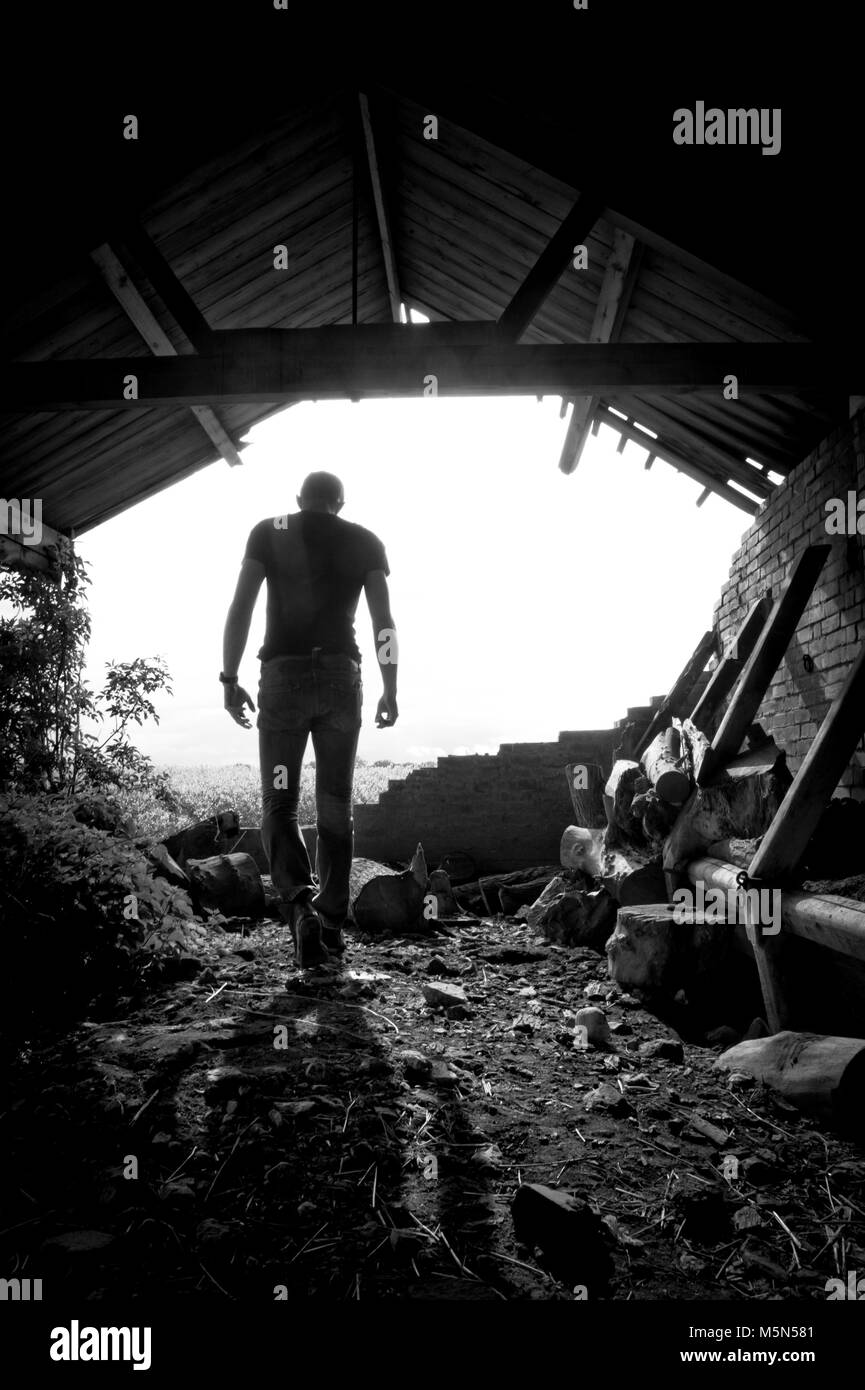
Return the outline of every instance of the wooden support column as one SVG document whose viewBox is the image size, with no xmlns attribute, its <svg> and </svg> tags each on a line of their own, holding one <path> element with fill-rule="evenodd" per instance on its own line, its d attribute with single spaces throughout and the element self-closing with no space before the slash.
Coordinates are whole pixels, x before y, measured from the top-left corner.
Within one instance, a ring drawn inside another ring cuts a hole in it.
<svg viewBox="0 0 865 1390">
<path fill-rule="evenodd" d="M 636 281 L 643 250 L 628 233 L 616 229 L 610 256 L 607 263 L 588 341 L 592 343 L 613 342 L 618 338 Z M 559 463 L 559 469 L 568 475 L 577 467 L 590 432 L 593 413 L 599 401 L 596 396 L 584 395 L 575 398 Z"/>
<path fill-rule="evenodd" d="M 805 609 L 831 547 L 827 545 L 807 546 L 795 561 L 743 671 L 724 718 L 705 755 L 697 777 L 698 785 L 710 785 L 713 778 L 720 773 L 727 761 L 736 756 Z"/>
<path fill-rule="evenodd" d="M 865 728 L 865 645 L 863 645 L 849 672 L 842 688 L 825 716 L 819 731 L 757 851 L 749 870 L 750 877 L 772 884 L 788 882 L 793 878 L 810 839 Z"/>
<path fill-rule="evenodd" d="M 385 196 L 368 100 L 365 94 L 358 93 L 365 149 L 385 271 L 392 319 L 396 323 L 400 322 L 401 295 L 394 243 L 387 203 Z"/>
<path fill-rule="evenodd" d="M 634 750 L 634 756 L 637 760 L 674 716 L 681 716 L 689 712 L 688 697 L 717 644 L 713 629 L 704 633 L 664 701 L 658 707 L 651 721 Z"/>
<path fill-rule="evenodd" d="M 708 733 L 707 725 L 733 686 L 747 659 L 752 651 L 770 610 L 771 601 L 768 590 L 754 602 L 734 638 L 727 648 L 720 662 L 690 716 L 692 723 L 703 733 Z"/>
</svg>

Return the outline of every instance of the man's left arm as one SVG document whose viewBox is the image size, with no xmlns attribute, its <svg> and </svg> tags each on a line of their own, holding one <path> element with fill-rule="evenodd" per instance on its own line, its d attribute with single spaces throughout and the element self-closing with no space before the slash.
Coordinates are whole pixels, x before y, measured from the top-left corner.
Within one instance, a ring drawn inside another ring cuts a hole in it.
<svg viewBox="0 0 865 1390">
<path fill-rule="evenodd" d="M 223 637 L 223 675 L 232 679 L 224 683 L 224 706 L 236 723 L 245 728 L 251 728 L 251 723 L 245 712 L 246 704 L 251 710 L 255 708 L 252 699 L 239 683 L 238 670 L 246 646 L 253 613 L 261 585 L 265 577 L 265 566 L 259 561 L 246 557 L 242 564 L 234 596 L 228 611 Z"/>
</svg>

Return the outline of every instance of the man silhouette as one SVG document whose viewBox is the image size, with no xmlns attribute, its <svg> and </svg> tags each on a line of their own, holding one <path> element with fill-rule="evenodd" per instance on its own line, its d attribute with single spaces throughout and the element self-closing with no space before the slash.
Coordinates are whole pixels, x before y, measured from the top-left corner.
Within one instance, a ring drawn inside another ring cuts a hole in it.
<svg viewBox="0 0 865 1390">
<path fill-rule="evenodd" d="M 222 681 L 225 707 L 238 725 L 252 727 L 244 707 L 256 708 L 237 677 L 260 585 L 267 579 L 266 633 L 260 657 L 258 728 L 263 807 L 262 840 L 285 919 L 292 929 L 299 967 L 310 967 L 345 949 L 342 932 L 349 905 L 349 878 L 353 849 L 352 786 L 362 706 L 361 656 L 355 641 L 354 618 L 361 589 L 366 593 L 384 687 L 376 712 L 376 727 L 393 727 L 398 716 L 396 639 L 387 583 L 389 568 L 383 543 L 370 531 L 339 518 L 344 493 L 340 480 L 328 472 L 314 472 L 305 479 L 297 499 L 299 512 L 260 521 L 251 532 L 224 630 Z M 298 818 L 301 764 L 311 734 L 316 762 L 317 890 Z"/>
</svg>

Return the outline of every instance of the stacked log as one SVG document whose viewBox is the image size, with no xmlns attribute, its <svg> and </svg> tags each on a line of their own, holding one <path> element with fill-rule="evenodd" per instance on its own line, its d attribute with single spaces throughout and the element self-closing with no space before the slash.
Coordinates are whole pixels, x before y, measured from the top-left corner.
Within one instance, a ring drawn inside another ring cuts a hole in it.
<svg viewBox="0 0 865 1390">
<path fill-rule="evenodd" d="M 261 917 L 265 911 L 265 896 L 260 873 L 253 859 L 247 854 L 233 853 L 186 860 L 185 871 L 189 879 L 191 896 L 196 903 L 206 908 L 218 909 L 226 915 Z"/>
<path fill-rule="evenodd" d="M 575 823 L 590 829 L 604 828 L 607 824 L 603 797 L 605 781 L 602 768 L 599 764 L 570 764 L 566 766 L 566 774 L 575 817 Z"/>
<path fill-rule="evenodd" d="M 663 863 L 666 871 L 681 871 L 696 857 L 707 852 L 710 846 L 720 841 L 740 841 L 740 853 L 744 851 L 741 842 L 762 836 L 768 830 L 792 780 L 784 754 L 771 740 L 731 761 L 713 786 L 696 788 L 683 808 L 665 845 Z"/>
<path fill-rule="evenodd" d="M 428 888 L 428 873 L 422 846 L 418 845 L 410 865 L 405 871 L 395 870 L 375 861 L 359 857 L 353 860 L 350 877 L 350 910 L 354 921 L 361 930 L 371 932 L 417 930 L 423 926 L 424 899 Z"/>
<path fill-rule="evenodd" d="M 168 853 L 180 868 L 185 868 L 187 859 L 201 859 L 232 852 L 236 847 L 236 842 L 241 832 L 238 815 L 235 811 L 225 811 L 202 821 L 186 827 L 161 840 Z"/>
</svg>

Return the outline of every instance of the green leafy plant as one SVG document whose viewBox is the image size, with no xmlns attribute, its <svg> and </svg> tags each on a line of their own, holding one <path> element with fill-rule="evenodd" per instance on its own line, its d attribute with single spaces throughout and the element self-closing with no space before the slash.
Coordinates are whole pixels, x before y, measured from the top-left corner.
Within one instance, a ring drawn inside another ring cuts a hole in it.
<svg viewBox="0 0 865 1390">
<path fill-rule="evenodd" d="M 32 571 L 0 573 L 0 599 L 12 609 L 12 616 L 0 617 L 0 790 L 11 792 L 55 791 L 71 797 L 83 790 L 108 793 L 147 787 L 152 797 L 172 812 L 181 810 L 167 780 L 129 740 L 130 729 L 151 719 L 158 724 L 158 715 L 151 697 L 162 690 L 172 694 L 167 669 L 160 658 L 108 664 L 104 689 L 94 694 L 82 677 L 91 626 L 85 598 L 89 580 L 85 566 L 69 544 L 61 543 L 57 552 L 56 581 Z M 108 725 L 98 736 L 87 725 Z"/>
</svg>

